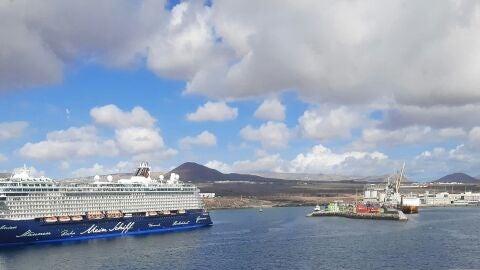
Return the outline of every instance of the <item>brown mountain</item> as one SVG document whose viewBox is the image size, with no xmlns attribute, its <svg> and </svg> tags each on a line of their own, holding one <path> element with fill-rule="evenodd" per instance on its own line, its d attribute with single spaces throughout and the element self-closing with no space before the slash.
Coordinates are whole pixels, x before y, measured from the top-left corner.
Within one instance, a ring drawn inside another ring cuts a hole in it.
<svg viewBox="0 0 480 270">
<path fill-rule="evenodd" d="M 191 182 L 203 182 L 226 181 L 243 181 L 260 182 L 264 182 L 279 181 L 279 179 L 263 177 L 255 175 L 247 174 L 243 174 L 233 173 L 225 174 L 218 171 L 196 163 L 192 162 L 187 162 L 182 164 L 176 168 L 172 170 L 164 176 L 168 178 L 172 172 L 179 174 L 182 181 Z"/>
<path fill-rule="evenodd" d="M 454 173 L 445 176 L 433 182 L 440 182 L 445 183 L 452 182 L 465 183 L 469 183 L 476 184 L 474 183 L 480 184 L 480 181 L 477 179 L 471 176 L 464 173 Z"/>
</svg>

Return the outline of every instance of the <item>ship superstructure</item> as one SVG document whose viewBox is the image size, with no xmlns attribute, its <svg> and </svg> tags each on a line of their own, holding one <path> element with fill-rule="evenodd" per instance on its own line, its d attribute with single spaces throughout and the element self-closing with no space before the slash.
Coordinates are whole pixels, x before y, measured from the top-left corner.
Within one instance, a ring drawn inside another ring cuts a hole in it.
<svg viewBox="0 0 480 270">
<path fill-rule="evenodd" d="M 110 175 L 105 180 L 96 175 L 93 182 L 71 182 L 67 183 L 44 177 L 31 177 L 26 167 L 15 170 L 11 177 L 0 179 L 0 244 L 14 244 L 20 242 L 51 241 L 76 238 L 80 236 L 89 235 L 109 236 L 118 234 L 116 227 L 132 226 L 126 230 L 121 230 L 119 234 L 138 233 L 204 226 L 211 224 L 210 216 L 204 209 L 198 188 L 191 184 L 180 182 L 178 174 L 172 173 L 168 179 L 164 179 L 162 175 L 157 179 L 151 179 L 149 163 L 143 162 L 135 171 L 131 178 L 114 181 Z M 92 226 L 96 226 L 94 230 L 87 230 Z M 27 235 L 21 236 L 24 231 Z"/>
</svg>

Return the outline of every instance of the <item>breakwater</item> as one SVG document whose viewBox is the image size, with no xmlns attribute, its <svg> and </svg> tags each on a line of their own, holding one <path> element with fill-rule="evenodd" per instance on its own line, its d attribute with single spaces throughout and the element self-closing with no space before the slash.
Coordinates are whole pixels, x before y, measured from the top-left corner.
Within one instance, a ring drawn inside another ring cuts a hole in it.
<svg viewBox="0 0 480 270">
<path fill-rule="evenodd" d="M 320 216 L 333 217 L 333 216 L 342 217 L 356 219 L 363 219 L 384 220 L 388 220 L 407 221 L 408 219 L 406 215 L 402 212 L 400 211 L 385 213 L 365 213 L 343 212 L 325 212 L 317 211 L 311 213 L 306 216 L 309 217 L 322 217 Z"/>
</svg>

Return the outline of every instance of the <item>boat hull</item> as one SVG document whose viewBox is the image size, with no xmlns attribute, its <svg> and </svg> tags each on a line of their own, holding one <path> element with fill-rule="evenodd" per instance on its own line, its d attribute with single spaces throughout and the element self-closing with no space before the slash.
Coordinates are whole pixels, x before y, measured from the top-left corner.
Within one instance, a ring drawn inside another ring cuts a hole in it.
<svg viewBox="0 0 480 270">
<path fill-rule="evenodd" d="M 418 213 L 418 206 L 402 206 L 401 209 L 403 213 L 408 214 L 414 214 Z"/>
<path fill-rule="evenodd" d="M 212 225 L 209 213 L 201 210 L 190 210 L 183 214 L 151 216 L 114 218 L 108 218 L 97 220 L 89 220 L 47 223 L 41 220 L 10 220 L 0 219 L 0 246 L 6 246 L 39 243 L 60 242 L 67 241 L 109 237 L 154 233 L 191 229 Z"/>
</svg>

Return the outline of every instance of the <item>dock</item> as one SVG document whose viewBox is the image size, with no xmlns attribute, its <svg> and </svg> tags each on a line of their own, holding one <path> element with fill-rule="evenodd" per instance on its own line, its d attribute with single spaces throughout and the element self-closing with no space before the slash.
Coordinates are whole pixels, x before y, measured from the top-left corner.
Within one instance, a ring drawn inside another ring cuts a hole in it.
<svg viewBox="0 0 480 270">
<path fill-rule="evenodd" d="M 406 215 L 401 211 L 392 212 L 384 213 L 365 213 L 343 212 L 331 212 L 315 211 L 307 215 L 307 217 L 342 217 L 356 219 L 361 219 L 384 220 L 407 221 L 408 219 Z"/>
</svg>

